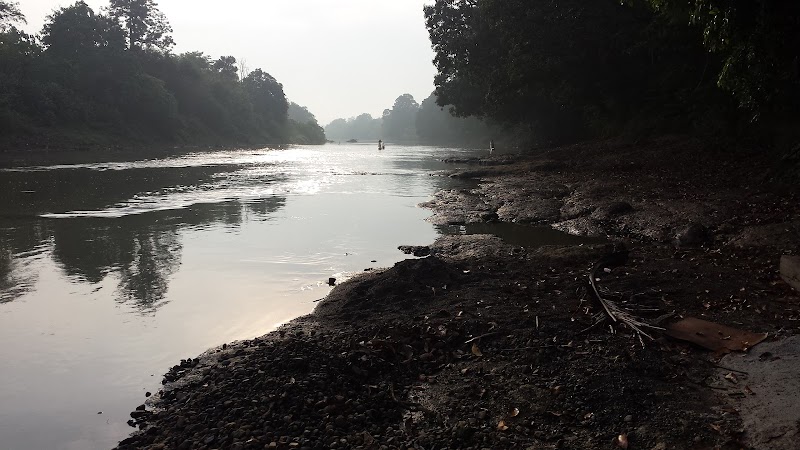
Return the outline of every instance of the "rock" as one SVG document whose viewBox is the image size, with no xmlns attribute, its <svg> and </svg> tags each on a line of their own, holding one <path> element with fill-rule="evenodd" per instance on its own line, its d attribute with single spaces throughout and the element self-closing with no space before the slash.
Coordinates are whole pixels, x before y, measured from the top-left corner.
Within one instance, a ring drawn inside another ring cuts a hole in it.
<svg viewBox="0 0 800 450">
<path fill-rule="evenodd" d="M 402 245 L 397 248 L 405 254 L 411 254 L 417 257 L 424 257 L 430 255 L 430 247 L 426 246 L 416 246 Z"/>
<path fill-rule="evenodd" d="M 783 280 L 797 290 L 800 291 L 800 256 L 782 255 L 780 262 L 780 275 Z"/>
<path fill-rule="evenodd" d="M 698 223 L 692 223 L 679 231 L 676 236 L 676 243 L 680 246 L 699 246 L 708 243 L 712 241 L 712 234 L 706 227 Z"/>
<path fill-rule="evenodd" d="M 598 220 L 607 220 L 619 215 L 621 215 L 633 211 L 633 207 L 629 203 L 622 201 L 615 201 L 597 208 L 591 215 L 592 218 Z"/>
</svg>

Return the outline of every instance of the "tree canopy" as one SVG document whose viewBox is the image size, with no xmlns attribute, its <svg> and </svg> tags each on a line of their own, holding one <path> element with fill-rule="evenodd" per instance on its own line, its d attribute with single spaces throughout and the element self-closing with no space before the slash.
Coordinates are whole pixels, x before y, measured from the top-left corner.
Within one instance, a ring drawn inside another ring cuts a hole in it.
<svg viewBox="0 0 800 450">
<path fill-rule="evenodd" d="M 26 23 L 25 18 L 19 9 L 18 3 L 0 0 L 0 32 L 5 31 L 16 23 Z"/>
<path fill-rule="evenodd" d="M 153 142 L 218 144 L 249 143 L 325 143 L 324 133 L 318 124 L 296 123 L 287 119 L 289 105 L 280 82 L 260 68 L 240 75 L 236 58 L 228 55 L 213 59 L 201 52 L 192 52 L 176 55 L 170 52 L 173 43 L 170 25 L 153 0 L 112 0 L 106 13 L 97 13 L 83 1 L 55 10 L 48 18 L 39 36 L 30 36 L 13 27 L 24 20 L 16 4 L 0 1 L 0 135 L 5 146 L 21 142 L 46 144 L 47 139 L 70 140 L 80 143 Z"/>
<path fill-rule="evenodd" d="M 419 105 L 411 94 L 403 94 L 396 99 L 392 108 L 384 111 L 382 118 L 382 133 L 385 138 L 396 142 L 401 141 L 416 141 L 418 137 L 416 130 L 416 116 L 419 109 Z"/>
<path fill-rule="evenodd" d="M 110 0 L 109 12 L 111 16 L 123 24 L 128 42 L 128 48 L 136 50 L 154 50 L 162 52 L 168 52 L 174 44 L 171 34 L 173 30 L 166 17 L 158 9 L 155 0 Z"/>
<path fill-rule="evenodd" d="M 796 104 L 798 89 L 797 49 L 799 8 L 795 3 L 760 0 L 625 0 L 598 0 L 589 2 L 580 0 L 438 0 L 425 8 L 426 23 L 435 54 L 437 104 L 451 106 L 455 115 L 490 118 L 509 125 L 530 124 L 537 139 L 549 142 L 568 141 L 590 136 L 612 135 L 633 130 L 665 132 L 725 127 L 743 111 L 756 119 L 761 112 L 772 111 L 782 103 Z"/>
</svg>

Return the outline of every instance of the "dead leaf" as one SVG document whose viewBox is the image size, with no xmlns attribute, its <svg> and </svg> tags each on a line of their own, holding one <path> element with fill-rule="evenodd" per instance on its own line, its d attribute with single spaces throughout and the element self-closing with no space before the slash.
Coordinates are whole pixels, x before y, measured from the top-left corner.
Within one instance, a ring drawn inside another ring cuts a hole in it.
<svg viewBox="0 0 800 450">
<path fill-rule="evenodd" d="M 665 333 L 670 337 L 690 342 L 715 352 L 738 351 L 745 351 L 763 341 L 767 337 L 767 333 L 754 333 L 746 331 L 692 317 L 687 317 L 682 320 L 667 326 Z"/>
<path fill-rule="evenodd" d="M 472 345 L 471 351 L 473 355 L 480 357 L 484 356 L 483 355 L 480 349 L 475 342 Z"/>
<path fill-rule="evenodd" d="M 498 423 L 497 428 L 500 431 L 504 431 L 508 430 L 509 427 L 507 426 L 503 420 L 502 420 Z"/>
<path fill-rule="evenodd" d="M 629 445 L 627 434 L 622 434 L 618 435 L 615 439 L 615 443 L 619 448 L 626 449 L 630 446 Z"/>
<path fill-rule="evenodd" d="M 515 417 L 518 416 L 520 412 L 518 408 L 513 408 L 509 414 L 511 417 Z"/>
<path fill-rule="evenodd" d="M 724 376 L 724 378 L 735 384 L 738 383 L 738 379 L 736 376 L 736 375 L 731 372 Z"/>
<path fill-rule="evenodd" d="M 744 387 L 744 391 L 748 394 L 751 395 L 755 395 L 755 391 L 754 393 L 749 386 L 745 385 Z"/>
</svg>

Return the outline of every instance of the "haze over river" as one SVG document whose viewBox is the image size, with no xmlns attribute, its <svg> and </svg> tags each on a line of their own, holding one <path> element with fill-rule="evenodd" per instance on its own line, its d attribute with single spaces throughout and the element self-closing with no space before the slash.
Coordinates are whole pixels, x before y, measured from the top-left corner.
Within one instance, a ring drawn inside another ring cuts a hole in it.
<svg viewBox="0 0 800 450">
<path fill-rule="evenodd" d="M 424 220 L 430 213 L 415 206 L 439 189 L 454 186 L 454 180 L 431 174 L 454 167 L 438 160 L 448 156 L 470 156 L 476 152 L 454 149 L 391 146 L 379 153 L 375 145 L 352 144 L 265 150 L 218 151 L 151 160 L 44 166 L 0 171 L 0 443 L 0 450 L 109 449 L 133 430 L 126 424 L 131 410 L 145 401 L 145 392 L 157 392 L 163 374 L 174 364 L 228 341 L 257 337 L 296 317 L 311 312 L 317 300 L 328 294 L 327 277 L 342 279 L 367 268 L 388 267 L 406 257 L 396 249 L 399 244 L 426 245 L 436 238 L 438 231 Z"/>
</svg>

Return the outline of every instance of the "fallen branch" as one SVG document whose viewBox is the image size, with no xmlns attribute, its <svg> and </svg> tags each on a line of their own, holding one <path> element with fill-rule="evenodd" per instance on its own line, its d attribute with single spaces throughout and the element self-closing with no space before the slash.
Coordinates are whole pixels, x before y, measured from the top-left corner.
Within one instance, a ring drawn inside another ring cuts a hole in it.
<svg viewBox="0 0 800 450">
<path fill-rule="evenodd" d="M 602 260 L 593 266 L 593 268 L 588 276 L 589 285 L 594 298 L 599 302 L 607 316 L 615 323 L 619 322 L 623 323 L 636 332 L 643 345 L 644 343 L 640 337 L 644 336 L 651 340 L 655 339 L 644 330 L 645 328 L 655 330 L 665 330 L 662 328 L 648 323 L 628 311 L 620 306 L 615 302 L 605 297 L 600 291 L 596 283 L 598 272 L 605 267 Z M 598 324 L 590 326 L 590 329 Z"/>
</svg>

